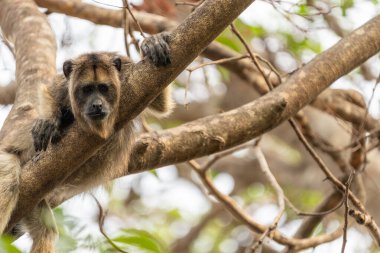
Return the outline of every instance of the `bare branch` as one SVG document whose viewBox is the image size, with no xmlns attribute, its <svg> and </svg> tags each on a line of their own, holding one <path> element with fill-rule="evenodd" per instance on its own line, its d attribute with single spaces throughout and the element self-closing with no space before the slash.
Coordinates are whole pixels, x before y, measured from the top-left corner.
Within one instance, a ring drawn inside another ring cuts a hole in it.
<svg viewBox="0 0 380 253">
<path fill-rule="evenodd" d="M 281 244 L 289 246 L 290 248 L 303 249 L 313 247 L 320 244 L 331 241 L 335 239 L 340 236 L 340 231 L 337 230 L 332 233 L 318 236 L 312 238 L 304 239 L 288 238 L 283 235 L 276 229 L 272 230 L 268 230 L 268 227 L 258 223 L 249 215 L 230 197 L 220 192 L 215 186 L 212 182 L 210 178 L 207 174 L 207 170 L 199 165 L 196 161 L 192 160 L 188 162 L 194 170 L 199 176 L 205 186 L 209 192 L 221 202 L 224 206 L 233 216 L 244 224 L 248 226 L 248 228 L 255 232 L 260 233 L 266 233 L 266 231 L 271 231 L 271 238 L 277 242 Z"/>
<path fill-rule="evenodd" d="M 269 166 L 262 151 L 261 150 L 258 146 L 254 146 L 253 150 L 257 159 L 259 163 L 260 168 L 268 180 L 270 184 L 274 189 L 277 195 L 278 203 L 279 207 L 279 211 L 277 215 L 274 219 L 272 223 L 261 236 L 257 242 L 252 246 L 252 251 L 254 252 L 257 248 L 261 246 L 265 237 L 269 235 L 272 231 L 276 229 L 281 218 L 285 210 L 285 196 L 283 190 L 270 170 Z"/>
<path fill-rule="evenodd" d="M 177 28 L 173 32 L 170 37 L 172 64 L 166 68 L 158 68 L 148 61 L 144 60 L 134 65 L 128 81 L 140 90 L 132 96 L 128 94 L 122 94 L 120 104 L 120 113 L 116 129 L 120 129 L 125 123 L 138 115 L 154 97 L 179 74 L 212 40 L 248 6 L 254 0 L 241 0 L 238 5 L 234 0 L 214 0 L 206 1 L 198 8 Z M 16 222 L 42 199 L 44 195 L 58 185 L 98 150 L 106 141 L 82 131 L 76 121 L 58 145 L 49 147 L 42 155 L 38 161 L 27 163 L 22 170 L 19 203 L 10 224 Z M 73 150 L 73 146 L 79 147 Z M 78 148 L 82 152 L 77 152 Z"/>
<path fill-rule="evenodd" d="M 8 84 L 4 86 L 0 86 L 0 104 L 5 105 L 13 104 L 15 99 L 17 89 L 17 85 L 15 81 L 13 81 Z"/>
</svg>

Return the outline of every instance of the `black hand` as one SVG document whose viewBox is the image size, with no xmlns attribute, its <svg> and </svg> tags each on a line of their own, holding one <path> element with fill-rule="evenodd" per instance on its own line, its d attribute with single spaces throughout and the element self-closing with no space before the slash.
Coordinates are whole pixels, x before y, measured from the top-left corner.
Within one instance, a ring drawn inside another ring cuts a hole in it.
<svg viewBox="0 0 380 253">
<path fill-rule="evenodd" d="M 56 131 L 58 131 L 56 125 L 53 121 L 44 119 L 38 119 L 34 124 L 32 130 L 32 134 L 35 151 L 38 152 L 42 150 L 46 150 L 51 138 L 52 134 Z"/>
<path fill-rule="evenodd" d="M 163 33 L 157 34 L 145 39 L 142 44 L 141 47 L 144 56 L 146 56 L 157 66 L 165 66 L 171 63 L 170 56 L 170 49 L 168 44 L 169 40 L 169 34 L 165 32 Z"/>
</svg>

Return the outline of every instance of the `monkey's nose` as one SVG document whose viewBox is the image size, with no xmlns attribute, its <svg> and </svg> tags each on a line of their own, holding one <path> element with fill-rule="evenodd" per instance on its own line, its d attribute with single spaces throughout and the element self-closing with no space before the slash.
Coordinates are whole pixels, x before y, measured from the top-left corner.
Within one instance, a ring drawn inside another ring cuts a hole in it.
<svg viewBox="0 0 380 253">
<path fill-rule="evenodd" d="M 96 112 L 100 112 L 102 109 L 102 102 L 100 100 L 96 100 L 98 101 L 95 101 L 92 105 L 93 108 Z"/>
</svg>

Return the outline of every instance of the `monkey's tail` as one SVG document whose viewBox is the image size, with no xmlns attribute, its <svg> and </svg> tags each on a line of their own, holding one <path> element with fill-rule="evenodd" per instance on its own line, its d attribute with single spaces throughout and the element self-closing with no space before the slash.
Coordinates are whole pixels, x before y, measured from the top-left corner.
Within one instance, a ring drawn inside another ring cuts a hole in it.
<svg viewBox="0 0 380 253">
<path fill-rule="evenodd" d="M 14 154 L 9 153 L 4 151 L 0 151 L 0 236 L 4 232 L 12 213 L 17 203 L 19 194 L 19 190 L 20 170 L 21 170 L 19 158 Z"/>
</svg>

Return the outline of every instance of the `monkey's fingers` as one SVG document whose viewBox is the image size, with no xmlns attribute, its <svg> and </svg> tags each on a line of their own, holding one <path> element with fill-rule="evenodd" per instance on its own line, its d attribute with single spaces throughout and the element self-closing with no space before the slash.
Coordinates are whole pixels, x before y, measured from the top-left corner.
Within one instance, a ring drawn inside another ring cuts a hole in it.
<svg viewBox="0 0 380 253">
<path fill-rule="evenodd" d="M 158 59 L 159 59 L 157 66 L 165 66 L 170 64 L 171 62 L 170 57 L 170 53 L 168 44 L 163 40 L 160 40 L 159 43 L 155 44 L 155 51 L 158 55 Z"/>
<path fill-rule="evenodd" d="M 45 152 L 47 148 L 51 138 L 52 132 L 54 128 L 54 126 L 52 124 L 48 123 L 45 125 L 45 129 L 44 134 L 43 133 L 41 140 L 42 138 L 42 148 Z"/>
<path fill-rule="evenodd" d="M 47 120 L 43 120 L 39 119 L 40 120 L 37 120 L 32 129 L 32 133 L 33 141 L 36 153 L 37 152 L 42 150 L 46 150 L 50 140 L 52 132 L 55 128 L 53 124 Z"/>
<path fill-rule="evenodd" d="M 36 152 L 40 151 L 41 149 L 40 132 L 41 132 L 40 130 L 42 126 L 42 122 L 41 120 L 37 120 L 34 124 L 32 130 L 32 135 L 34 147 Z"/>
<path fill-rule="evenodd" d="M 148 57 L 151 62 L 157 66 L 158 60 L 158 58 L 155 52 L 154 43 L 154 42 L 151 37 L 144 40 L 144 41 L 142 45 L 141 44 L 141 49 L 143 53 L 144 57 Z"/>
<path fill-rule="evenodd" d="M 170 49 L 168 44 L 169 38 L 169 37 L 168 33 L 162 33 L 160 34 L 154 35 L 144 40 L 141 47 L 144 56 L 146 56 L 157 66 L 165 66 L 171 63 L 170 58 Z"/>
<path fill-rule="evenodd" d="M 38 152 L 32 157 L 32 161 L 35 162 L 37 162 L 40 158 L 41 157 L 41 153 L 39 152 Z"/>
<path fill-rule="evenodd" d="M 61 140 L 62 136 L 60 131 L 57 128 L 53 130 L 51 138 L 51 142 L 52 144 L 56 144 Z"/>
</svg>

